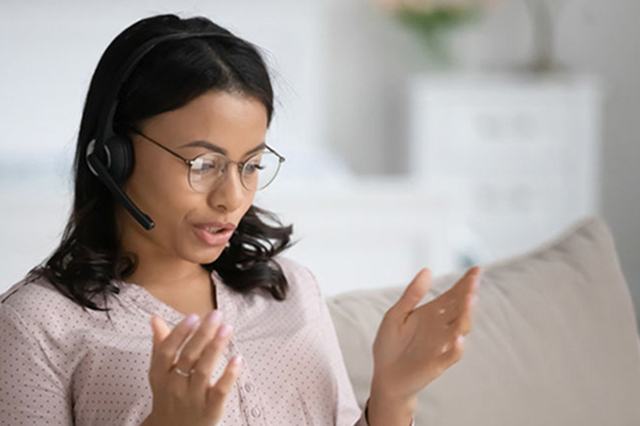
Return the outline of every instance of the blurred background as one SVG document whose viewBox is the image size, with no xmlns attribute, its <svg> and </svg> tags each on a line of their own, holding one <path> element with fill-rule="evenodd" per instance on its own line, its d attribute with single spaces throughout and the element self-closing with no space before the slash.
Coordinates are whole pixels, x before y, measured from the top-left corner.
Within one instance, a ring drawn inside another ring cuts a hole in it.
<svg viewBox="0 0 640 426">
<path fill-rule="evenodd" d="M 441 274 L 519 254 L 549 240 L 580 218 L 592 215 L 602 216 L 612 228 L 621 263 L 637 307 L 640 303 L 640 145 L 635 141 L 640 131 L 640 56 L 636 42 L 640 37 L 640 3 L 635 0 L 601 2 L 594 0 L 460 0 L 456 1 L 326 0 L 111 1 L 107 2 L 1 0 L 0 7 L 0 293 L 17 281 L 56 247 L 69 212 L 72 185 L 70 173 L 82 108 L 91 75 L 103 51 L 116 35 L 138 19 L 155 14 L 203 15 L 259 46 L 271 70 L 276 93 L 275 117 L 266 140 L 287 158 L 278 180 L 256 198 L 256 204 L 277 212 L 285 223 L 293 223 L 297 242 L 288 255 L 310 267 L 327 296 L 356 289 L 407 284 L 422 266 Z"/>
</svg>

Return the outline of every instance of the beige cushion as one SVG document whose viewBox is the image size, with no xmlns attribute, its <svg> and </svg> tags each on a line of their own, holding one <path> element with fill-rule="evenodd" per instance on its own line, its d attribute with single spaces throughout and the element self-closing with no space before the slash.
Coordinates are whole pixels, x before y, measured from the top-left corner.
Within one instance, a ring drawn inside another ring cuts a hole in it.
<svg viewBox="0 0 640 426">
<path fill-rule="evenodd" d="M 621 271 L 612 236 L 603 220 L 593 217 L 577 222 L 552 241 L 525 254 L 485 265 L 471 331 L 467 337 L 463 358 L 420 392 L 416 418 L 416 426 L 578 425 L 582 426 L 625 425 L 640 425 L 640 351 L 635 314 L 627 284 Z M 327 300 L 358 401 L 362 406 L 369 394 L 372 366 L 371 347 L 378 326 L 385 311 L 397 300 L 404 288 L 404 284 L 380 290 L 363 290 L 341 294 Z M 452 286 L 465 272 L 460 272 L 434 278 L 432 289 L 421 303 L 426 303 Z"/>
</svg>

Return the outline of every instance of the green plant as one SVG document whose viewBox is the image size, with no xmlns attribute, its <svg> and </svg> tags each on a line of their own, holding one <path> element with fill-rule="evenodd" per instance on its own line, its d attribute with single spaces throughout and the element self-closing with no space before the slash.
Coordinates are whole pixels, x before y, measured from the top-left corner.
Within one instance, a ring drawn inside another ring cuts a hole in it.
<svg viewBox="0 0 640 426">
<path fill-rule="evenodd" d="M 473 5 L 466 6 L 442 4 L 428 8 L 419 8 L 403 5 L 394 10 L 394 17 L 403 25 L 415 33 L 434 61 L 443 65 L 451 65 L 452 58 L 448 42 L 449 35 L 454 29 L 478 20 L 482 14 L 481 8 Z"/>
</svg>

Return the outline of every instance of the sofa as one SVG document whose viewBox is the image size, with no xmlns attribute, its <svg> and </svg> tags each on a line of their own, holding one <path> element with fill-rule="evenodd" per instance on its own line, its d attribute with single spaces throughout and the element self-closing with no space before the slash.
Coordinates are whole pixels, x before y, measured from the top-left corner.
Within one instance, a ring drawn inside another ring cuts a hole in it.
<svg viewBox="0 0 640 426">
<path fill-rule="evenodd" d="M 525 253 L 484 265 L 471 331 L 466 337 L 463 357 L 419 393 L 416 414 L 416 426 L 475 426 L 526 425 L 565 426 L 640 425 L 640 343 L 635 312 L 627 283 L 620 267 L 614 241 L 606 222 L 598 217 L 586 217 L 572 225 L 555 238 Z M 343 293 L 326 299 L 341 346 L 345 363 L 359 404 L 363 407 L 369 393 L 373 364 L 371 348 L 379 324 L 385 311 L 399 298 L 407 283 L 394 283 L 387 288 Z M 431 290 L 419 304 L 427 303 L 451 287 L 466 271 L 433 277 Z"/>
</svg>

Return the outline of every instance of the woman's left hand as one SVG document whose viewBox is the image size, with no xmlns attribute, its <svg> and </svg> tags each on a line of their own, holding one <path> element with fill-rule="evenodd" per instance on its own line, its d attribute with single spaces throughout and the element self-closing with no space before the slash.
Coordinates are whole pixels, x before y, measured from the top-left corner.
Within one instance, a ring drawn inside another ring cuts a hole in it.
<svg viewBox="0 0 640 426">
<path fill-rule="evenodd" d="M 372 388 L 372 396 L 376 391 L 399 401 L 414 401 L 417 393 L 461 358 L 464 344 L 464 336 L 471 331 L 471 315 L 477 287 L 482 271 L 478 265 L 469 270 L 453 287 L 435 299 L 415 309 L 431 287 L 431 271 L 426 268 L 421 270 L 407 287 L 400 299 L 387 311 L 378 330 L 373 346 L 374 370 Z"/>
</svg>

